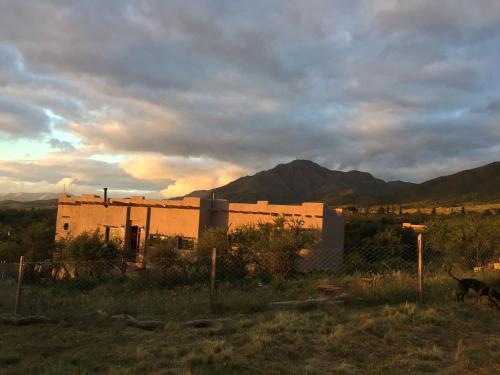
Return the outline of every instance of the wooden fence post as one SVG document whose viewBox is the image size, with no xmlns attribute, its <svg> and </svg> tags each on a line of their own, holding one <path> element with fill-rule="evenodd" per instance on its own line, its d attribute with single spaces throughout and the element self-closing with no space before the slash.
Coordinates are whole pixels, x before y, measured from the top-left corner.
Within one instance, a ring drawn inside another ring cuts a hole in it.
<svg viewBox="0 0 500 375">
<path fill-rule="evenodd" d="M 424 276 L 423 278 L 423 243 L 422 234 L 419 234 L 417 239 L 418 251 L 418 303 L 421 305 L 423 302 Z"/>
<path fill-rule="evenodd" d="M 209 308 L 211 313 L 214 314 L 216 313 L 216 258 L 217 252 L 216 248 L 212 248 L 211 265 L 211 280 L 210 289 L 209 304 Z"/>
<path fill-rule="evenodd" d="M 16 315 L 19 314 L 21 299 L 21 292 L 22 280 L 23 270 L 24 256 L 21 256 L 19 262 L 18 280 L 16 296 L 15 313 Z"/>
</svg>

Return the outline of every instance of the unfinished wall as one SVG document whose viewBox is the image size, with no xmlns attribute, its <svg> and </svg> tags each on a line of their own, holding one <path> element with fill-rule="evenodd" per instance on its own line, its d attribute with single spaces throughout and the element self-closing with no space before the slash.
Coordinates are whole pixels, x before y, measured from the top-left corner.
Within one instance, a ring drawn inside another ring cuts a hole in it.
<svg viewBox="0 0 500 375">
<path fill-rule="evenodd" d="M 202 232 L 211 227 L 229 228 L 229 230 L 248 224 L 270 223 L 281 216 L 288 220 L 297 220 L 302 222 L 305 228 L 317 230 L 319 234 L 319 242 L 308 251 L 298 264 L 298 268 L 303 270 L 331 268 L 332 264 L 342 261 L 344 234 L 344 219 L 342 214 L 330 209 L 324 203 L 304 203 L 300 205 L 273 205 L 261 200 L 255 204 L 233 203 L 219 199 L 213 200 L 191 197 L 180 200 L 145 200 L 143 196 L 120 199 L 110 199 L 105 203 L 102 198 L 92 195 L 83 195 L 79 197 L 60 196 L 59 201 L 56 228 L 56 240 L 96 230 L 122 240 L 125 245 L 134 243 L 139 247 L 144 247 L 144 240 L 148 235 L 181 236 L 197 240 Z"/>
<path fill-rule="evenodd" d="M 121 199 L 110 199 L 106 208 L 102 198 L 91 195 L 86 195 L 79 197 L 71 197 L 63 196 L 59 197 L 59 201 L 56 228 L 56 240 L 70 236 L 76 236 L 84 232 L 91 232 L 97 229 L 103 231 L 106 226 L 127 229 L 127 207 L 129 211 L 129 226 L 137 226 L 145 230 L 147 222 L 147 211 L 149 206 L 151 212 L 149 233 L 164 235 L 181 235 L 198 239 L 200 227 L 200 198 L 186 198 L 182 200 L 146 200 L 142 197 L 136 197 Z M 67 230 L 64 225 L 68 224 Z"/>
</svg>

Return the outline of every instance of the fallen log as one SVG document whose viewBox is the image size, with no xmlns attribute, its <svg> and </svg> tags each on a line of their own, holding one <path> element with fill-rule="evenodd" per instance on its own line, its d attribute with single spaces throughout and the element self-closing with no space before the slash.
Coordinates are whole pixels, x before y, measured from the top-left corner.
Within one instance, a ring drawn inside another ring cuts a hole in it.
<svg viewBox="0 0 500 375">
<path fill-rule="evenodd" d="M 343 293 L 343 287 L 339 287 L 330 285 L 323 284 L 318 286 L 318 291 L 328 296 L 336 296 Z"/>
<path fill-rule="evenodd" d="M 332 298 L 326 297 L 320 297 L 318 298 L 313 298 L 302 300 L 296 300 L 284 301 L 272 302 L 268 305 L 271 307 L 301 307 L 321 305 L 331 305 L 340 304 L 344 302 L 338 299 L 332 300 Z"/>
<path fill-rule="evenodd" d="M 34 324 L 39 324 L 48 323 L 50 322 L 49 318 L 48 318 L 44 316 L 28 316 L 24 317 L 14 316 L 1 316 L 0 318 L 0 322 L 3 324 L 19 326 Z"/>
<path fill-rule="evenodd" d="M 152 330 L 165 327 L 165 323 L 163 321 L 149 320 L 139 320 L 130 315 L 124 314 L 119 314 L 117 315 L 112 315 L 111 319 L 125 322 L 126 325 L 135 327 L 146 330 Z"/>
<path fill-rule="evenodd" d="M 232 320 L 230 319 L 200 319 L 198 320 L 193 320 L 182 323 L 183 325 L 188 326 L 195 328 L 204 328 L 212 326 L 217 323 Z"/>
</svg>

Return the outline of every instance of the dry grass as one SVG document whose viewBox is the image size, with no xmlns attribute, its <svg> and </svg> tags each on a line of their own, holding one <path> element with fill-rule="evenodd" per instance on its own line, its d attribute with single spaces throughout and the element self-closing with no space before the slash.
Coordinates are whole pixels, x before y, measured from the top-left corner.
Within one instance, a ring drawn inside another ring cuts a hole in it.
<svg viewBox="0 0 500 375">
<path fill-rule="evenodd" d="M 434 282 L 437 290 L 428 304 L 420 308 L 413 303 L 414 297 L 404 300 L 409 288 L 403 275 L 390 275 L 377 292 L 382 303 L 368 291 L 359 289 L 354 280 L 344 280 L 354 294 L 344 305 L 326 306 L 305 310 L 269 310 L 265 304 L 271 300 L 291 298 L 307 298 L 313 294 L 318 283 L 325 281 L 322 276 L 258 287 L 243 286 L 239 289 L 222 285 L 219 291 L 220 302 L 218 314 L 232 319 L 206 329 L 186 328 L 178 323 L 184 319 L 207 316 L 206 290 L 204 286 L 166 290 L 132 290 L 128 284 L 100 286 L 86 291 L 42 289 L 26 290 L 24 311 L 45 313 L 55 320 L 52 324 L 26 327 L 0 326 L 0 374 L 135 374 L 139 373 L 170 374 L 283 374 L 400 374 L 442 373 L 447 374 L 492 374 L 500 372 L 500 321 L 498 312 L 486 304 L 476 305 L 469 300 L 465 307 L 453 303 L 449 284 L 444 279 Z M 162 318 L 167 322 L 163 330 L 148 332 L 125 326 L 95 313 L 98 308 L 113 313 L 130 313 L 142 318 Z M 0 301 L 0 311 L 7 306 L 3 297 Z M 393 285 L 396 279 L 401 281 L 399 289 Z M 4 287 L 0 297 L 6 296 Z"/>
</svg>

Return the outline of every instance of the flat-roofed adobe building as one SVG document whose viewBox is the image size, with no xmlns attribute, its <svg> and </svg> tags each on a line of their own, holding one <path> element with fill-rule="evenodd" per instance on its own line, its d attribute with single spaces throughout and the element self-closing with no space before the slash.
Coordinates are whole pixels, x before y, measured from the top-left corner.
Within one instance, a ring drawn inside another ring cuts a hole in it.
<svg viewBox="0 0 500 375">
<path fill-rule="evenodd" d="M 148 239 L 152 236 L 179 236 L 181 244 L 190 245 L 196 242 L 202 232 L 211 227 L 219 227 L 233 229 L 242 225 L 272 222 L 278 217 L 301 220 L 304 224 L 304 228 L 315 229 L 319 235 L 318 243 L 307 252 L 301 262 L 304 268 L 328 268 L 342 260 L 344 237 L 344 218 L 342 213 L 331 209 L 323 203 L 303 203 L 299 205 L 274 205 L 264 201 L 259 201 L 255 204 L 239 203 L 231 203 L 226 200 L 186 197 L 181 200 L 158 200 L 146 199 L 141 196 L 134 196 L 129 198 L 105 199 L 95 195 L 84 195 L 77 197 L 62 194 L 59 198 L 56 228 L 56 240 L 73 237 L 83 233 L 98 230 L 106 240 L 119 238 L 123 242 L 124 248 L 138 256 L 142 254 Z"/>
</svg>

